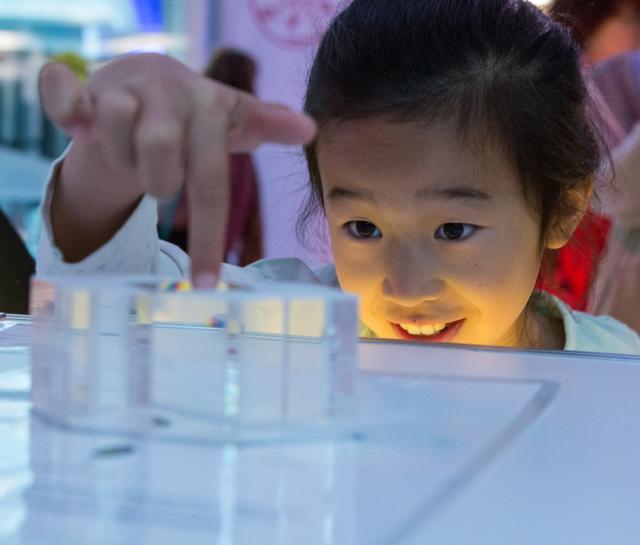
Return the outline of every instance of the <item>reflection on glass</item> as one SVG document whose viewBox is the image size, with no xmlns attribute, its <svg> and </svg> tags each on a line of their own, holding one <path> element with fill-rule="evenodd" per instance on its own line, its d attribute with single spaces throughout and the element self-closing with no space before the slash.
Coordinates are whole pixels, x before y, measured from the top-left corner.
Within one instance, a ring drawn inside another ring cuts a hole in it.
<svg viewBox="0 0 640 545">
<path fill-rule="evenodd" d="M 29 457 L 30 439 L 27 425 L 29 412 L 28 391 L 28 375 L 23 371 L 14 371 L 0 374 L 0 436 L 1 440 L 0 457 L 0 542 L 15 535 L 24 521 L 26 514 L 23 491 L 29 487 L 32 482 L 32 475 L 29 465 Z"/>
<path fill-rule="evenodd" d="M 266 441 L 342 433 L 349 424 L 349 400 L 353 395 L 357 318 L 356 300 L 351 296 L 329 288 L 282 283 L 275 286 L 207 292 L 166 291 L 167 284 L 159 280 L 130 277 L 99 276 L 70 279 L 34 280 L 34 342 L 32 365 L 34 410 L 60 425 L 86 430 L 120 431 L 159 438 L 176 437 L 224 443 Z M 159 421 L 182 421 L 182 426 L 158 426 Z"/>
</svg>

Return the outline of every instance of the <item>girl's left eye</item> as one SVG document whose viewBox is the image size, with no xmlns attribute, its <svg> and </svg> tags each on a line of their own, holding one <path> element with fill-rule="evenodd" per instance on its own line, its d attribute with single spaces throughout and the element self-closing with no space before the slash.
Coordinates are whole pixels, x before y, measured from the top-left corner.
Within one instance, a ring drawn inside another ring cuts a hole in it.
<svg viewBox="0 0 640 545">
<path fill-rule="evenodd" d="M 464 223 L 446 223 L 438 227 L 434 237 L 452 241 L 457 241 L 464 240 L 473 234 L 477 230 L 477 226 Z"/>
<path fill-rule="evenodd" d="M 376 239 L 382 236 L 380 231 L 376 225 L 370 222 L 360 220 L 358 221 L 351 221 L 346 223 L 344 227 L 350 236 L 356 239 Z"/>
</svg>

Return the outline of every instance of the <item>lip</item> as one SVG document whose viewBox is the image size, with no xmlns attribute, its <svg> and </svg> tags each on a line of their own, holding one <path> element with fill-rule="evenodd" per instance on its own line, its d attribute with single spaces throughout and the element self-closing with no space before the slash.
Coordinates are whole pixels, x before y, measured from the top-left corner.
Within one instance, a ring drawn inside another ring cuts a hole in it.
<svg viewBox="0 0 640 545">
<path fill-rule="evenodd" d="M 431 336 L 413 335 L 404 330 L 399 324 L 391 322 L 391 324 L 397 336 L 401 339 L 410 341 L 426 343 L 443 342 L 452 342 L 458 334 L 465 320 L 464 318 L 456 321 L 448 323 L 446 328 L 440 332 Z"/>
</svg>

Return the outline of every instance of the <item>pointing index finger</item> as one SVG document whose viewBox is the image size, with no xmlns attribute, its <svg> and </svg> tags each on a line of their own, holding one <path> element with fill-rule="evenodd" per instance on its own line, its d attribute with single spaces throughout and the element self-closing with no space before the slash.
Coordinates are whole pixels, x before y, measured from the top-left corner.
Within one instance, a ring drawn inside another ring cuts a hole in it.
<svg viewBox="0 0 640 545">
<path fill-rule="evenodd" d="M 302 113 L 295 112 L 286 106 L 280 104 L 263 102 L 246 93 L 229 89 L 227 89 L 235 93 L 234 104 L 229 115 L 229 144 L 231 152 L 249 151 L 263 143 L 277 143 L 290 145 L 305 144 L 309 142 L 316 136 L 316 124 L 312 118 Z"/>
<path fill-rule="evenodd" d="M 226 112 L 217 112 L 210 116 L 195 113 L 192 117 L 188 140 L 187 164 L 185 181 L 189 208 L 189 239 L 188 248 L 191 261 L 191 274 L 193 285 L 200 289 L 211 289 L 215 287 L 220 266 L 223 259 L 230 194 L 227 137 L 228 118 Z"/>
<path fill-rule="evenodd" d="M 188 138 L 186 184 L 189 206 L 189 253 L 191 260 L 191 273 L 193 284 L 196 288 L 207 289 L 215 286 L 224 253 L 230 194 L 229 167 L 229 152 L 250 151 L 262 143 L 303 144 L 313 139 L 316 131 L 315 123 L 308 116 L 294 112 L 284 106 L 265 103 L 246 93 L 215 83 L 213 94 L 205 99 L 205 105 L 196 105 L 192 113 Z"/>
</svg>

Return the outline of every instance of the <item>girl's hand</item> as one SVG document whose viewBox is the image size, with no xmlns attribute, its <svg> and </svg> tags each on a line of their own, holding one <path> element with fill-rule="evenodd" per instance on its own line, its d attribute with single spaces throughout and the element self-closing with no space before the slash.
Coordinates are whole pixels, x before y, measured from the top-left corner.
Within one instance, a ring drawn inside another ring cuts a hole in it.
<svg viewBox="0 0 640 545">
<path fill-rule="evenodd" d="M 229 152 L 250 151 L 263 142 L 303 145 L 315 136 L 315 124 L 311 119 L 279 105 L 263 103 L 251 96 L 201 76 L 172 58 L 154 54 L 121 57 L 98 69 L 83 86 L 65 65 L 55 63 L 45 66 L 40 77 L 40 91 L 43 106 L 48 117 L 74 140 L 63 163 L 54 193 L 51 214 L 56 243 L 68 261 L 79 261 L 108 241 L 128 217 L 144 193 L 160 199 L 173 196 L 182 184 L 186 184 L 190 214 L 189 247 L 194 285 L 204 288 L 213 287 L 223 255 L 229 201 L 228 156 Z"/>
</svg>

